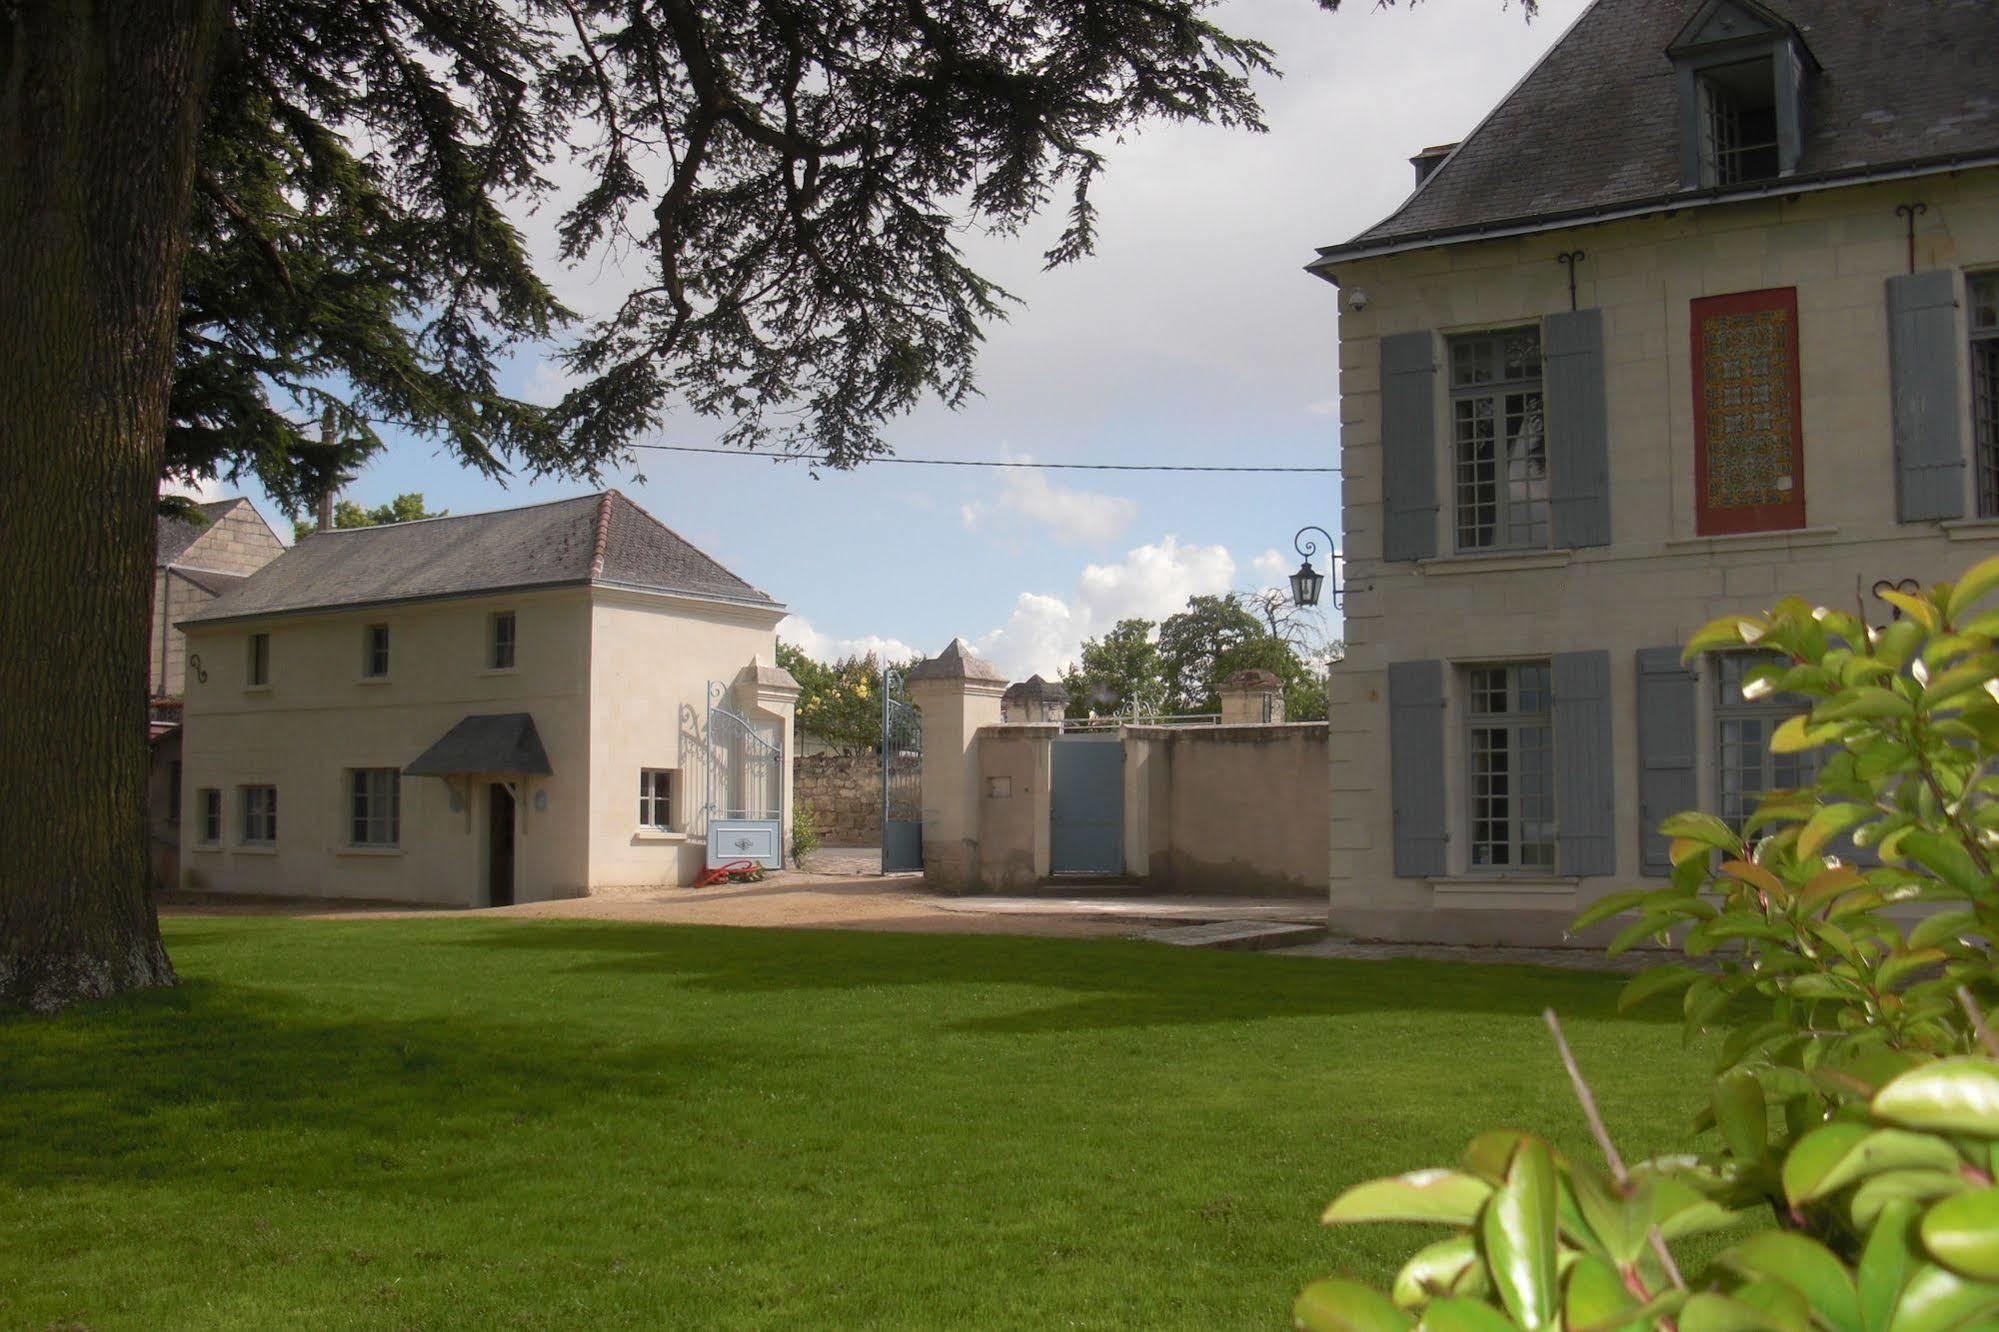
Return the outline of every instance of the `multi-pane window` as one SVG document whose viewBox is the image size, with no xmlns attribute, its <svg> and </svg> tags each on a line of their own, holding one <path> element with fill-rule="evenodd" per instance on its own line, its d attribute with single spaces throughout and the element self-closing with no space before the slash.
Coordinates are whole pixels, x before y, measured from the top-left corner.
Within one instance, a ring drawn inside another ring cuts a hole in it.
<svg viewBox="0 0 1999 1332">
<path fill-rule="evenodd" d="M 1540 329 L 1530 327 L 1453 338 L 1449 342 L 1456 542 L 1460 551 L 1547 547 L 1550 533 L 1549 476 L 1543 405 Z"/>
<path fill-rule="evenodd" d="M 240 842 L 252 845 L 266 845 L 275 843 L 277 836 L 277 789 L 271 785 L 248 785 L 240 788 Z"/>
<path fill-rule="evenodd" d="M 223 811 L 221 790 L 216 788 L 204 788 L 197 793 L 199 812 L 199 838 L 202 843 L 210 845 L 219 844 L 222 838 Z"/>
<path fill-rule="evenodd" d="M 270 682 L 270 637 L 268 633 L 256 633 L 249 636 L 247 650 L 246 677 L 249 686 L 264 686 Z"/>
<path fill-rule="evenodd" d="M 1765 58 L 1716 67 L 1701 74 L 1701 131 L 1705 185 L 1722 186 L 1776 177 L 1780 170 L 1779 136 L 1773 64 Z"/>
<path fill-rule="evenodd" d="M 386 677 L 389 673 L 390 657 L 390 642 L 389 627 L 385 624 L 370 624 L 364 630 L 364 648 L 363 675 L 370 678 Z"/>
<path fill-rule="evenodd" d="M 497 612 L 490 617 L 488 663 L 489 669 L 511 669 L 515 666 L 516 643 L 516 617 L 514 612 Z"/>
<path fill-rule="evenodd" d="M 1968 280 L 1971 336 L 1976 468 L 1979 480 L 1979 514 L 1986 517 L 1999 517 L 1999 271 L 1971 275 Z"/>
<path fill-rule="evenodd" d="M 399 771 L 393 768 L 351 769 L 349 782 L 350 843 L 355 846 L 395 847 L 399 838 Z"/>
<path fill-rule="evenodd" d="M 1751 653 L 1737 653 L 1715 656 L 1718 793 L 1721 817 L 1738 831 L 1755 809 L 1758 798 L 1764 793 L 1795 789 L 1814 780 L 1819 762 L 1815 752 L 1777 754 L 1770 751 L 1771 736 L 1787 719 L 1808 709 L 1808 701 L 1798 695 L 1769 691 L 1744 693 L 1747 672 L 1770 659 Z"/>
<path fill-rule="evenodd" d="M 1468 784 L 1470 799 L 1470 863 L 1473 870 L 1521 870 L 1551 872 L 1557 867 L 1552 732 L 1550 712 L 1550 669 L 1546 662 L 1473 668 L 1466 672 Z"/>
<path fill-rule="evenodd" d="M 670 829 L 672 825 L 672 784 L 673 774 L 671 770 L 647 769 L 640 773 L 639 824 L 642 828 Z"/>
</svg>

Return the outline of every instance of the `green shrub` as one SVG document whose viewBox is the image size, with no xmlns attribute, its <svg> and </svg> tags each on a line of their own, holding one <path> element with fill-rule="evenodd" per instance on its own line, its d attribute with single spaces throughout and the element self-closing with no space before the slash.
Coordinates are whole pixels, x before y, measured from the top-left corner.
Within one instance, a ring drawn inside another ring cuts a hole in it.
<svg viewBox="0 0 1999 1332">
<path fill-rule="evenodd" d="M 1678 1332 L 1936 1332 L 1999 1327 L 1999 1052 L 1981 1017 L 1999 991 L 1992 953 L 1999 917 L 1999 649 L 1999 611 L 1977 609 L 1999 585 L 1999 558 L 1921 594 L 1885 593 L 1897 617 L 1882 627 L 1792 598 L 1761 615 L 1717 619 L 1694 636 L 1686 652 L 1755 651 L 1766 659 L 1744 672 L 1748 694 L 1792 693 L 1811 705 L 1774 734 L 1771 748 L 1823 758 L 1811 787 L 1765 795 L 1741 830 L 1698 811 L 1670 818 L 1671 882 L 1607 898 L 1582 915 L 1576 928 L 1629 914 L 1613 954 L 1648 940 L 1677 944 L 1689 961 L 1646 971 L 1625 987 L 1625 1006 L 1677 996 L 1689 1030 L 1720 1033 L 1715 1079 L 1694 1126 L 1706 1135 L 1704 1152 L 1625 1166 L 1564 1043 L 1562 1051 L 1605 1163 L 1571 1162 L 1531 1135 L 1489 1132 L 1474 1139 L 1459 1166 L 1358 1185 L 1332 1202 L 1326 1222 L 1437 1221 L 1454 1233 L 1413 1256 L 1388 1295 L 1339 1279 L 1308 1287 L 1294 1309 L 1298 1325 L 1319 1332 L 1674 1329 Z M 1674 1259 L 1674 1242 L 1760 1214 L 1774 1220 L 1689 1279 Z"/>
<path fill-rule="evenodd" d="M 802 807 L 795 807 L 791 827 L 792 858 L 795 865 L 818 848 L 821 840 L 814 821 L 808 811 Z"/>
</svg>

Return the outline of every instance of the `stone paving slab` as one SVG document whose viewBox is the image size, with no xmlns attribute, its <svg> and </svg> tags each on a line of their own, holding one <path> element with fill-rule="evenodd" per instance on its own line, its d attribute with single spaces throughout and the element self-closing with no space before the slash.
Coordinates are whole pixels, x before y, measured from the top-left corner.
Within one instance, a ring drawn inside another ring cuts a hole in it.
<svg viewBox="0 0 1999 1332">
<path fill-rule="evenodd" d="M 1273 950 L 1281 955 L 1368 961 L 1406 959 L 1496 965 L 1522 965 L 1574 970 L 1630 974 L 1681 959 L 1679 954 L 1653 949 L 1632 950 L 1613 960 L 1597 948 L 1432 945 L 1328 939 L 1319 942 Z"/>
<path fill-rule="evenodd" d="M 1326 926 L 1274 921 L 1246 921 L 1226 920 L 1164 927 L 1140 932 L 1130 936 L 1135 940 L 1181 947 L 1194 947 L 1243 951 L 1266 951 L 1314 943 L 1326 937 Z"/>
<path fill-rule="evenodd" d="M 1127 919 L 1136 922 L 1181 922 L 1186 923 L 1259 921 L 1324 926 L 1327 910 L 1316 901 L 1278 898 L 1162 897 L 1129 897 L 1093 898 L 969 896 L 932 898 L 930 903 L 939 910 L 972 914 L 1058 916 L 1085 918 Z"/>
</svg>

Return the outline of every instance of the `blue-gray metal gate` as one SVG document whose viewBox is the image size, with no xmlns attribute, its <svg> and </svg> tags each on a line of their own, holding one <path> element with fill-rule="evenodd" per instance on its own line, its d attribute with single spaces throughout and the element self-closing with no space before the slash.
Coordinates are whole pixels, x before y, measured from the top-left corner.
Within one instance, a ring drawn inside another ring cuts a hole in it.
<svg viewBox="0 0 1999 1332">
<path fill-rule="evenodd" d="M 1123 873 L 1122 827 L 1123 823 L 1123 746 L 1121 733 L 1057 737 L 1052 746 L 1050 873 L 1113 875 Z"/>
<path fill-rule="evenodd" d="M 883 874 L 923 870 L 921 794 L 922 730 L 920 711 L 903 695 L 903 682 L 898 672 L 885 668 L 882 673 L 883 697 L 881 760 L 882 816 L 881 866 Z"/>
<path fill-rule="evenodd" d="M 770 869 L 782 868 L 784 810 L 782 729 L 762 727 L 727 706 L 728 686 L 711 681 L 708 692 L 707 733 L 709 764 L 706 810 L 706 865 L 711 868 L 743 860 L 753 860 Z"/>
</svg>

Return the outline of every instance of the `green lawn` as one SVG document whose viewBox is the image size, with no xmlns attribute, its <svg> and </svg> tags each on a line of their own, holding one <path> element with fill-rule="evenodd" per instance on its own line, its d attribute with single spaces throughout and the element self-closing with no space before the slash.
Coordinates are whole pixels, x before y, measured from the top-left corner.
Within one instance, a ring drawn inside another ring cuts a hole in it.
<svg viewBox="0 0 1999 1332">
<path fill-rule="evenodd" d="M 1507 968 L 1280 959 L 1120 943 L 456 920 L 348 923 L 189 918 L 168 923 L 183 986 L 47 1021 L 0 1014 L 0 1327 L 123 1327 L 1280 1327 L 1301 1284 L 1338 1269 L 1383 1280 L 1415 1232 L 1321 1230 L 1317 1211 L 1355 1179 L 1451 1160 L 1475 1128 L 1534 1125 L 1577 1152 L 1588 1140 L 1537 1014 L 1556 1006 L 1628 1155 L 1680 1145 L 1702 1082 L 1673 1022 L 1616 1019 L 1616 978 Z"/>
</svg>

